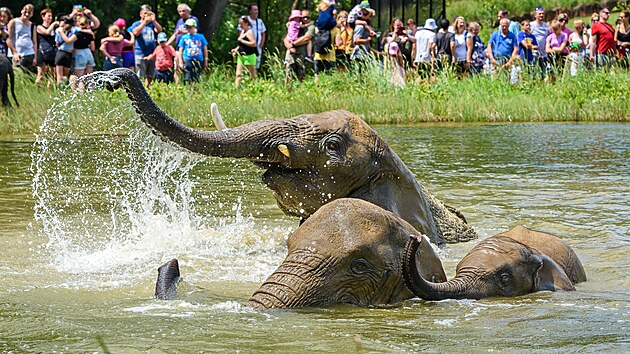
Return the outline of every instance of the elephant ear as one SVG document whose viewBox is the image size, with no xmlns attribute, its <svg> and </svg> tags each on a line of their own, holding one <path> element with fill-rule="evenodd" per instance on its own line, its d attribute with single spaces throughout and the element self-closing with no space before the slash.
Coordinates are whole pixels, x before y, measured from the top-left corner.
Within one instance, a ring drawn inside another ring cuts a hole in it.
<svg viewBox="0 0 630 354">
<path fill-rule="evenodd" d="M 543 254 L 539 254 L 542 261 L 542 265 L 537 272 L 534 282 L 534 287 L 533 291 L 559 291 L 557 290 L 571 291 L 575 290 L 575 288 L 563 269 L 554 261 L 549 257 Z"/>
</svg>

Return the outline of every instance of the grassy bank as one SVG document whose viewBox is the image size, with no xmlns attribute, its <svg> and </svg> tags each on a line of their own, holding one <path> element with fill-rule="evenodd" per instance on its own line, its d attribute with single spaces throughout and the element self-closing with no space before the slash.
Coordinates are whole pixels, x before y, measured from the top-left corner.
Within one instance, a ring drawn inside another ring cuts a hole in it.
<svg viewBox="0 0 630 354">
<path fill-rule="evenodd" d="M 526 78 L 517 85 L 511 85 L 506 77 L 495 79 L 484 77 L 460 80 L 452 77 L 441 77 L 434 83 L 408 83 L 404 89 L 395 89 L 389 83 L 389 76 L 378 67 L 373 67 L 360 73 L 352 72 L 323 75 L 317 85 L 311 76 L 302 84 L 294 83 L 289 90 L 283 84 L 283 73 L 278 64 L 267 78 L 254 81 L 246 80 L 239 89 L 233 86 L 234 71 L 228 66 L 218 66 L 210 69 L 203 81 L 194 87 L 155 85 L 150 88 L 149 93 L 167 113 L 186 124 L 196 127 L 211 127 L 210 102 L 217 102 L 227 124 L 231 126 L 254 120 L 293 116 L 305 113 L 315 113 L 333 109 L 344 109 L 360 114 L 369 124 L 407 124 L 449 121 L 462 122 L 553 121 L 628 121 L 630 117 L 630 101 L 625 96 L 625 88 L 630 87 L 630 75 L 629 71 L 613 70 L 609 72 L 586 72 L 576 77 L 569 77 L 552 84 Z M 26 134 L 36 132 L 43 121 L 51 105 L 66 105 L 71 93 L 36 86 L 26 77 L 19 74 L 16 91 L 22 106 L 13 110 L 0 109 L 0 134 Z M 108 131 L 107 117 L 114 107 L 128 107 L 126 96 L 121 92 L 113 94 L 103 91 L 95 93 L 89 111 L 66 109 L 69 115 L 101 117 L 90 122 L 90 129 Z"/>
</svg>

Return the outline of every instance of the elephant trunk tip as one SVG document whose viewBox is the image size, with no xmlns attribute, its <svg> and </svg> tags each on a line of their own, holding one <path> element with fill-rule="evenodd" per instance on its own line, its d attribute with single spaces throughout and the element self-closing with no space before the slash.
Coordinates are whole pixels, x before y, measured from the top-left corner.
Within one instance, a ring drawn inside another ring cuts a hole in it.
<svg viewBox="0 0 630 354">
<path fill-rule="evenodd" d="M 162 300 L 170 300 L 176 298 L 176 288 L 177 284 L 180 280 L 180 273 L 178 261 L 177 259 L 173 259 L 163 264 L 163 265 L 158 268 L 158 277 L 156 282 L 155 295 L 156 298 Z"/>
</svg>

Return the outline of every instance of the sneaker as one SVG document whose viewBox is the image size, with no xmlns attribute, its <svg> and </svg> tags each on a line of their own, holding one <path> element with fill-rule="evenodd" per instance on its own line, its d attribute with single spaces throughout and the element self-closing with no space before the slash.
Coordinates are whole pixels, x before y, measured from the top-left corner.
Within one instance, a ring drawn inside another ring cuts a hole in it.
<svg viewBox="0 0 630 354">
<path fill-rule="evenodd" d="M 314 63 L 314 61 L 312 57 L 310 56 L 306 56 L 305 59 L 307 62 Z"/>
</svg>

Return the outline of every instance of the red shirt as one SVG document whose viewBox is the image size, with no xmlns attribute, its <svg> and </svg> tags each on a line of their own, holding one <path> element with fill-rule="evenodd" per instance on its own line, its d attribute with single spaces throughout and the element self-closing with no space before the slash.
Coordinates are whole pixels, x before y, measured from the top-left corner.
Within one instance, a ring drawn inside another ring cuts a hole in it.
<svg viewBox="0 0 630 354">
<path fill-rule="evenodd" d="M 156 69 L 160 71 L 164 71 L 173 68 L 173 58 L 176 54 L 175 50 L 169 45 L 158 45 L 152 54 L 155 55 L 156 61 Z"/>
<path fill-rule="evenodd" d="M 613 54 L 615 49 L 615 45 L 614 36 L 615 31 L 611 25 L 607 23 L 597 22 L 592 25 L 592 36 L 598 35 L 597 46 L 597 54 Z"/>
</svg>

